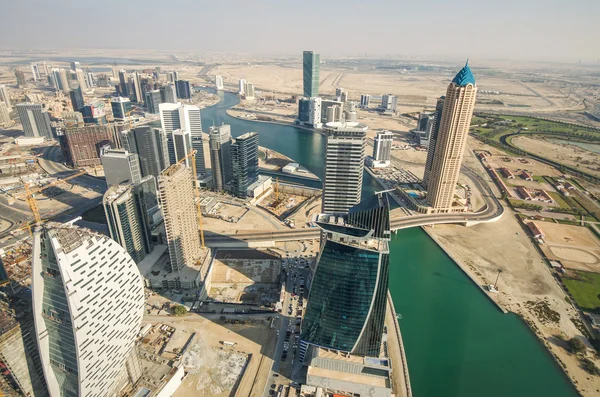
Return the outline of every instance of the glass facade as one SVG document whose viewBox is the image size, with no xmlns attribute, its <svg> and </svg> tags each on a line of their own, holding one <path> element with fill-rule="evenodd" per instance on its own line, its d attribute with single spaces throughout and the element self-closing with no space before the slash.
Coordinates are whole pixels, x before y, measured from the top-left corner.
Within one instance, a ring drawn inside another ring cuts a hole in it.
<svg viewBox="0 0 600 397">
<path fill-rule="evenodd" d="M 307 98 L 318 97 L 319 81 L 320 54 L 315 53 L 311 51 L 304 51 L 303 56 L 303 85 L 304 91 L 303 96 Z"/>
<path fill-rule="evenodd" d="M 247 190 L 250 185 L 258 180 L 258 134 L 255 132 L 249 132 L 238 137 L 231 146 L 232 182 L 232 193 L 241 198 L 247 198 Z"/>
</svg>

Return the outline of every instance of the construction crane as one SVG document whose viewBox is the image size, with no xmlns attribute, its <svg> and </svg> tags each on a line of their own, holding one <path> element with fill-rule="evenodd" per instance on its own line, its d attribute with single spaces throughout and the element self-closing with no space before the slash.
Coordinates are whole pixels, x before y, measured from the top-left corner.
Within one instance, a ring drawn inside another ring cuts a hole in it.
<svg viewBox="0 0 600 397">
<path fill-rule="evenodd" d="M 203 219 L 201 211 L 199 186 L 198 186 L 196 169 L 195 158 L 196 150 L 192 149 L 189 153 L 178 161 L 177 160 L 177 164 L 180 164 L 184 162 L 189 158 L 191 158 L 192 167 L 194 178 L 195 191 L 197 212 L 200 232 L 201 238 L 201 245 L 202 249 L 205 249 L 205 242 L 203 228 Z"/>
<path fill-rule="evenodd" d="M 28 204 L 33 214 L 34 218 L 34 225 L 40 225 L 42 221 L 38 206 L 34 194 L 42 191 L 48 188 L 85 174 L 86 174 L 86 170 L 81 170 L 71 175 L 61 179 L 58 179 L 46 185 L 32 189 L 29 182 L 25 184 L 25 193 L 14 197 L 17 199 L 20 199 L 24 197 Z M 27 227 L 28 228 L 30 235 L 32 235 L 31 224 L 28 224 L 24 227 L 20 229 Z"/>
</svg>

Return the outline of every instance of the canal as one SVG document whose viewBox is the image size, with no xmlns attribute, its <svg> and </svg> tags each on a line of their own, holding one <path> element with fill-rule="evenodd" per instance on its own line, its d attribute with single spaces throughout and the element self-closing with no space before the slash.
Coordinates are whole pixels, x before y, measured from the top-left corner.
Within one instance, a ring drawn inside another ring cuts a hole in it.
<svg viewBox="0 0 600 397">
<path fill-rule="evenodd" d="M 406 351 L 414 397 L 474 397 L 537 396 L 554 397 L 577 396 L 576 391 L 549 354 L 518 316 L 500 312 L 444 252 L 421 228 L 400 230 L 394 235 L 390 247 L 390 290 L 398 315 Z M 221 100 L 217 105 L 202 110 L 202 123 L 206 131 L 211 124 L 229 123 L 234 138 L 246 132 L 255 131 L 259 133 L 259 144 L 288 156 L 322 178 L 324 165 L 324 137 L 317 133 L 289 126 L 241 120 L 228 116 L 225 111 L 239 102 L 236 95 L 228 93 L 219 93 Z M 380 189 L 373 179 L 365 172 L 363 187 L 363 198 Z"/>
</svg>

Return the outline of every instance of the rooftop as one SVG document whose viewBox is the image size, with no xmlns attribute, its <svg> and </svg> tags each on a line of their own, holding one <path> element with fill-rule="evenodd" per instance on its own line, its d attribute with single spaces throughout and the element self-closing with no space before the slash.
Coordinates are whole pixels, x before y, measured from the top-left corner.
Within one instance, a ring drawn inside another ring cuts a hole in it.
<svg viewBox="0 0 600 397">
<path fill-rule="evenodd" d="M 475 85 L 475 79 L 473 74 L 468 64 L 468 59 L 465 65 L 458 73 L 451 82 L 459 86 L 466 86 L 470 84 Z"/>
</svg>

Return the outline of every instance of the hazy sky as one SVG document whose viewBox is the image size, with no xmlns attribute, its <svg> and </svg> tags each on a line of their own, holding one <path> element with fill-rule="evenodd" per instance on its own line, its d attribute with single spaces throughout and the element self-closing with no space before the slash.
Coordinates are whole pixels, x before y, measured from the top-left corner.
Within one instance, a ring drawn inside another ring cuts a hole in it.
<svg viewBox="0 0 600 397">
<path fill-rule="evenodd" d="M 326 55 L 380 54 L 429 56 L 434 55 L 480 58 L 541 60 L 594 61 L 600 57 L 600 0 L 361 0 L 118 0 L 0 0 L 0 48 L 141 48 L 145 49 L 269 53 L 297 53 L 304 49 L 312 49 Z"/>
</svg>

